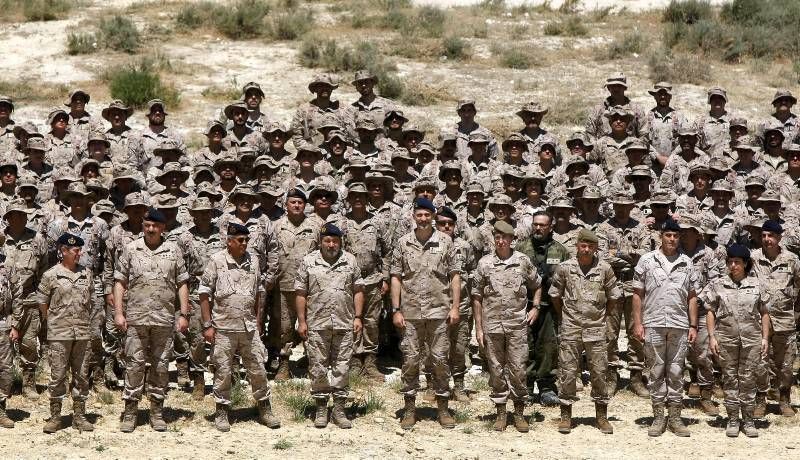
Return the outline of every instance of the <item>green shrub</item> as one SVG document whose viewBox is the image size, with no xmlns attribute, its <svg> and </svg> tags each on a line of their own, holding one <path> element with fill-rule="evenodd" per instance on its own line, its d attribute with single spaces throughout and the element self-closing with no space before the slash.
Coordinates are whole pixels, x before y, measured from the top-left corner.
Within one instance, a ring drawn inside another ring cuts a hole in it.
<svg viewBox="0 0 800 460">
<path fill-rule="evenodd" d="M 456 36 L 447 36 L 442 41 L 442 55 L 451 60 L 465 60 L 469 58 L 470 50 L 470 44 L 460 37 Z"/>
<path fill-rule="evenodd" d="M 72 3 L 66 0 L 21 0 L 23 7 L 23 14 L 27 21 L 46 21 L 64 18 L 71 9 Z M 17 3 L 21 2 L 17 0 Z"/>
<path fill-rule="evenodd" d="M 179 93 L 173 88 L 164 84 L 150 62 L 145 59 L 112 72 L 109 76 L 109 89 L 112 98 L 121 100 L 127 104 L 139 108 L 143 107 L 147 101 L 157 98 L 164 100 L 168 106 L 176 106 L 180 99 Z"/>
<path fill-rule="evenodd" d="M 279 40 L 295 40 L 311 30 L 314 24 L 314 17 L 312 12 L 309 8 L 301 10 L 297 9 L 276 15 L 271 19 L 268 31 L 269 35 L 274 39 Z"/>
<path fill-rule="evenodd" d="M 632 54 L 641 53 L 645 46 L 645 41 L 643 36 L 638 30 L 625 34 L 621 37 L 616 38 L 609 44 L 604 57 L 611 60 L 626 57 Z"/>
<path fill-rule="evenodd" d="M 97 39 L 94 33 L 69 33 L 67 40 L 67 51 L 69 55 L 74 55 L 89 54 L 95 52 L 97 47 Z"/>
<path fill-rule="evenodd" d="M 206 25 L 213 24 L 216 11 L 218 7 L 213 1 L 200 1 L 183 5 L 176 16 L 175 19 L 179 27 L 190 29 Z"/>
<path fill-rule="evenodd" d="M 447 19 L 447 14 L 442 9 L 430 6 L 423 6 L 417 11 L 414 23 L 419 30 L 428 37 L 439 38 L 443 36 L 445 23 Z"/>
<path fill-rule="evenodd" d="M 581 20 L 579 16 L 571 16 L 564 21 L 551 21 L 546 24 L 544 28 L 544 34 L 551 36 L 585 36 L 588 34 L 588 30 Z"/>
<path fill-rule="evenodd" d="M 237 2 L 227 7 L 219 7 L 215 8 L 214 24 L 218 31 L 227 37 L 233 39 L 241 39 L 256 38 L 262 36 L 266 29 L 265 19 L 270 10 L 270 4 L 264 0 L 238 0 Z"/>
<path fill-rule="evenodd" d="M 699 57 L 691 54 L 670 54 L 665 50 L 659 50 L 651 55 L 648 61 L 648 65 L 650 72 L 650 79 L 655 82 L 662 81 L 668 81 L 674 83 L 703 84 L 710 80 L 710 74 L 708 64 Z"/>
<path fill-rule="evenodd" d="M 712 18 L 713 12 L 710 4 L 708 0 L 671 0 L 669 4 L 665 9 L 662 16 L 664 22 L 692 24 L 702 20 L 707 20 Z"/>
<path fill-rule="evenodd" d="M 141 35 L 131 20 L 121 15 L 116 15 L 109 19 L 102 19 L 99 26 L 99 35 L 104 47 L 118 51 L 122 51 L 133 54 L 138 50 L 141 44 Z"/>
<path fill-rule="evenodd" d="M 521 47 L 511 47 L 503 50 L 500 57 L 501 64 L 505 67 L 515 69 L 529 69 L 534 63 L 533 57 L 529 52 L 529 51 Z"/>
</svg>

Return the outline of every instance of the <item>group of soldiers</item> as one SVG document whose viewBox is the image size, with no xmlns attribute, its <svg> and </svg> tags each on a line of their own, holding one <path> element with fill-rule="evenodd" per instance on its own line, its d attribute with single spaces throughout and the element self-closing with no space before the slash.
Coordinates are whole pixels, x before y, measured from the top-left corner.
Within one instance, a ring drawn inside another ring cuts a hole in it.
<svg viewBox="0 0 800 460">
<path fill-rule="evenodd" d="M 0 211 L 3 215 L 0 338 L 0 427 L 14 427 L 6 412 L 15 356 L 22 371 L 24 397 L 37 399 L 36 368 L 47 353 L 51 417 L 43 431 L 57 432 L 69 374 L 75 429 L 92 430 L 84 406 L 92 386 L 114 388 L 123 377 L 121 432 L 134 431 L 139 400 L 149 399 L 151 427 L 166 430 L 162 414 L 172 360 L 198 401 L 205 396 L 204 372 L 213 373 L 214 427 L 228 432 L 232 378 L 244 369 L 264 426 L 280 427 L 271 406 L 269 378 L 279 382 L 291 378 L 290 355 L 302 343 L 315 404 L 314 426 L 352 427 L 345 408 L 350 377 L 384 382 L 380 364 L 401 356 L 402 429 L 414 427 L 421 373 L 442 427 L 455 427 L 448 401 L 470 402 L 465 382 L 469 361 L 489 372 L 490 397 L 498 410 L 494 430 L 506 430 L 508 399 L 513 402 L 513 426 L 522 433 L 531 429 L 523 412 L 528 400 L 561 407 L 560 432 L 572 431 L 572 410 L 588 373 L 598 430 L 612 434 L 607 405 L 622 385 L 619 371 L 628 366 L 628 390 L 652 402 L 654 418 L 648 434 L 690 435 L 681 418 L 684 390 L 707 415 L 718 416 L 715 391 L 727 410 L 729 436 L 758 436 L 752 419 L 765 416 L 768 397 L 778 401 L 782 416 L 795 416 L 790 399 L 797 345 L 800 234 L 800 123 L 791 110 L 797 99 L 786 89 L 775 93 L 772 113 L 754 123 L 729 113 L 727 92 L 717 86 L 708 90 L 708 112 L 695 120 L 671 106 L 672 85 L 660 81 L 649 91 L 655 106 L 648 111 L 629 100 L 627 78 L 618 72 L 605 79 L 606 98 L 587 114 L 585 127 L 562 142 L 542 126 L 548 108 L 534 101 L 519 108 L 520 129 L 499 140 L 478 122 L 475 100 L 459 100 L 456 123 L 432 140 L 407 118 L 398 103 L 375 94 L 376 76 L 360 70 L 352 82 L 360 98 L 346 105 L 333 97 L 338 77 L 319 73 L 307 86 L 314 98 L 300 106 L 288 127 L 267 113 L 262 88 L 252 81 L 204 127 L 205 147 L 189 150 L 160 99 L 147 102 L 142 130 L 127 126 L 135 111 L 119 100 L 101 109 L 102 122 L 87 110 L 91 95 L 78 89 L 40 125 L 14 120 L 14 100 L 0 95 Z M 628 350 L 617 349 L 623 325 Z"/>
</svg>

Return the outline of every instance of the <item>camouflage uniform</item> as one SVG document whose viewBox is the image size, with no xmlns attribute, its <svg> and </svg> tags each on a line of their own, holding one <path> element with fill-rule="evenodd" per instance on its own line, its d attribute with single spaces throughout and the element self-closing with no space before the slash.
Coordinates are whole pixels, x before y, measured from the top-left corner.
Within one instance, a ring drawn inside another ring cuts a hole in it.
<svg viewBox="0 0 800 460">
<path fill-rule="evenodd" d="M 0 419 L 3 426 L 9 428 L 14 426 L 13 422 L 6 416 L 6 402 L 11 396 L 13 380 L 13 363 L 14 351 L 9 336 L 10 329 L 13 323 L 12 314 L 12 301 L 20 289 L 15 287 L 16 283 L 12 282 L 17 276 L 13 267 L 5 267 L 4 262 L 5 255 L 0 254 Z"/>
</svg>

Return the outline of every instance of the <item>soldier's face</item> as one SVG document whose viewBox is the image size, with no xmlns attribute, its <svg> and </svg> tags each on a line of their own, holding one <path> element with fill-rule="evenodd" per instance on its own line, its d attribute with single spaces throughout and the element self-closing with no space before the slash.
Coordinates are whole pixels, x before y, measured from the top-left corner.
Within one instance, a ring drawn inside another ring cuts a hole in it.
<svg viewBox="0 0 800 460">
<path fill-rule="evenodd" d="M 741 279 L 745 277 L 746 264 L 743 258 L 736 257 L 728 257 L 726 263 L 730 276 L 735 279 Z"/>
<path fill-rule="evenodd" d="M 457 150 L 456 141 L 447 141 L 443 143 L 440 149 L 440 159 L 443 161 L 448 158 L 454 158 Z"/>
<path fill-rule="evenodd" d="M 72 98 L 70 102 L 70 109 L 72 112 L 79 113 L 83 112 L 85 109 L 86 102 L 84 97 L 80 96 L 77 96 Z"/>
<path fill-rule="evenodd" d="M 680 231 L 680 240 L 683 245 L 690 248 L 694 248 L 699 242 L 701 237 L 696 229 L 691 228 Z"/>
<path fill-rule="evenodd" d="M 317 196 L 316 197 L 313 204 L 314 209 L 316 212 L 323 211 L 330 211 L 333 201 L 332 197 L 329 193 L 325 193 Z"/>
<path fill-rule="evenodd" d="M 665 249 L 665 252 L 673 252 L 677 250 L 678 243 L 680 238 L 680 233 L 675 231 L 663 231 L 661 235 L 662 248 Z"/>
<path fill-rule="evenodd" d="M 89 155 L 93 158 L 99 161 L 105 157 L 107 152 L 106 145 L 102 142 L 98 141 L 94 141 L 89 143 L 88 147 Z"/>
<path fill-rule="evenodd" d="M 509 206 L 505 205 L 495 205 L 491 206 L 490 210 L 495 216 L 497 220 L 509 220 L 513 211 Z"/>
<path fill-rule="evenodd" d="M 332 86 L 325 84 L 316 84 L 310 89 L 315 94 L 317 98 L 328 99 L 330 98 L 333 90 Z"/>
<path fill-rule="evenodd" d="M 249 237 L 245 235 L 240 235 L 236 236 L 232 236 L 227 238 L 226 244 L 230 254 L 235 257 L 239 257 L 243 256 L 247 249 L 249 241 Z"/>
<path fill-rule="evenodd" d="M 520 116 L 526 128 L 531 129 L 535 129 L 539 127 L 541 123 L 544 113 L 539 113 L 524 112 Z"/>
<path fill-rule="evenodd" d="M 374 142 L 378 134 L 378 131 L 374 131 L 370 129 L 358 129 L 357 132 L 359 138 L 359 142 L 369 144 Z"/>
<path fill-rule="evenodd" d="M 83 180 L 95 178 L 99 176 L 99 172 L 96 166 L 95 165 L 91 165 L 86 167 L 81 171 L 81 176 L 85 179 Z"/>
<path fill-rule="evenodd" d="M 210 210 L 198 210 L 196 211 L 191 211 L 191 215 L 195 224 L 200 225 L 207 223 L 211 221 L 212 211 Z"/>
<path fill-rule="evenodd" d="M 393 115 L 388 121 L 387 125 L 390 130 L 397 130 L 402 129 L 402 128 L 404 124 L 404 119 L 396 115 Z"/>
<path fill-rule="evenodd" d="M 607 89 L 610 95 L 611 96 L 616 98 L 621 97 L 625 95 L 625 90 L 626 90 L 625 86 L 617 84 L 607 85 Z"/>
<path fill-rule="evenodd" d="M 634 166 L 643 164 L 643 160 L 646 152 L 642 150 L 634 149 L 630 149 L 625 152 L 628 159 L 628 164 Z"/>
<path fill-rule="evenodd" d="M 339 139 L 335 137 L 329 144 L 329 149 L 332 155 L 339 156 L 343 156 L 346 151 L 346 144 Z"/>
<path fill-rule="evenodd" d="M 148 116 L 149 122 L 152 125 L 156 126 L 160 126 L 164 124 L 166 114 L 165 116 L 164 110 L 160 106 L 156 105 L 151 110 Z"/>
<path fill-rule="evenodd" d="M 761 236 L 762 246 L 766 248 L 773 249 L 778 248 L 781 240 L 781 236 L 780 234 L 768 231 L 762 231 Z"/>
<path fill-rule="evenodd" d="M 572 212 L 568 209 L 561 208 L 557 208 L 552 211 L 554 218 L 557 223 L 568 223 L 572 214 Z"/>
<path fill-rule="evenodd" d="M 703 174 L 697 174 L 693 176 L 691 180 L 695 190 L 706 191 L 709 183 L 709 179 L 710 179 L 707 175 Z"/>
<path fill-rule="evenodd" d="M 483 201 L 483 195 L 480 193 L 468 193 L 466 197 L 468 205 L 472 207 L 482 207 Z"/>
<path fill-rule="evenodd" d="M 235 201 L 235 205 L 238 212 L 249 213 L 253 208 L 254 201 L 254 197 L 247 195 L 238 195 Z"/>
<path fill-rule="evenodd" d="M 213 144 L 217 144 L 221 143 L 223 138 L 226 136 L 224 136 L 224 132 L 221 128 L 215 127 L 217 128 L 212 128 L 212 129 L 208 136 L 209 142 L 209 143 Z"/>
<path fill-rule="evenodd" d="M 69 205 L 74 212 L 84 212 L 87 210 L 89 203 L 89 197 L 87 196 L 75 195 L 70 201 Z"/>
<path fill-rule="evenodd" d="M 722 96 L 716 95 L 712 95 L 709 100 L 709 105 L 711 110 L 721 111 L 725 111 L 726 101 Z"/>
<path fill-rule="evenodd" d="M 697 137 L 692 135 L 685 135 L 683 136 L 679 136 L 679 144 L 681 148 L 684 152 L 689 152 L 693 151 L 695 146 L 697 142 Z"/>
<path fill-rule="evenodd" d="M 38 189 L 31 187 L 24 187 L 18 190 L 18 195 L 26 201 L 26 202 L 31 203 L 36 197 L 38 193 Z"/>
<path fill-rule="evenodd" d="M 524 149 L 522 144 L 515 142 L 508 145 L 506 152 L 508 156 L 511 160 L 517 161 L 521 159 L 523 155 Z"/>
<path fill-rule="evenodd" d="M 245 125 L 247 120 L 248 112 L 245 110 L 240 109 L 236 109 L 231 112 L 233 122 L 235 126 L 240 127 Z"/>
<path fill-rule="evenodd" d="M 486 156 L 487 148 L 488 144 L 480 142 L 476 143 L 469 143 L 468 145 L 472 153 L 472 157 L 477 160 L 483 160 Z"/>
<path fill-rule="evenodd" d="M 127 115 L 125 111 L 117 109 L 112 109 L 108 111 L 110 123 L 113 128 L 117 128 L 121 127 L 125 125 L 127 119 Z"/>
<path fill-rule="evenodd" d="M 494 233 L 494 238 L 495 246 L 497 251 L 505 251 L 511 248 L 511 245 L 513 241 L 514 236 L 511 234 L 499 233 Z"/>
<path fill-rule="evenodd" d="M 616 115 L 611 117 L 609 120 L 609 124 L 611 128 L 613 133 L 621 133 L 625 132 L 628 126 L 628 122 L 627 118 Z"/>
<path fill-rule="evenodd" d="M 277 197 L 265 194 L 261 194 L 261 208 L 266 211 L 271 210 L 275 205 L 277 201 Z"/>
<path fill-rule="evenodd" d="M 790 112 L 793 105 L 792 100 L 787 97 L 781 97 L 772 104 L 775 109 L 776 113 L 786 113 Z"/>
<path fill-rule="evenodd" d="M 425 186 L 427 187 L 421 187 L 416 190 L 416 197 L 419 198 L 426 198 L 430 200 L 432 200 L 435 196 L 436 192 L 433 188 L 429 187 Z"/>
<path fill-rule="evenodd" d="M 477 113 L 475 107 L 471 105 L 466 105 L 457 111 L 457 113 L 460 118 L 462 122 L 469 123 L 473 123 L 476 113 Z"/>
<path fill-rule="evenodd" d="M 348 194 L 348 202 L 350 203 L 351 209 L 358 210 L 362 210 L 366 208 L 367 198 L 367 194 L 361 193 L 352 193 L 352 192 Z"/>
<path fill-rule="evenodd" d="M 248 89 L 245 95 L 244 99 L 246 104 L 251 111 L 258 108 L 263 99 L 259 91 L 255 89 Z"/>
<path fill-rule="evenodd" d="M 312 168 L 316 162 L 315 157 L 311 152 L 299 152 L 297 156 L 297 160 L 302 168 Z"/>
<path fill-rule="evenodd" d="M 164 186 L 169 190 L 175 190 L 179 189 L 183 181 L 183 176 L 177 173 L 169 173 L 163 180 Z"/>
<path fill-rule="evenodd" d="M 648 190 L 651 182 L 651 178 L 645 177 L 635 177 L 632 179 L 632 183 L 636 192 L 636 193 L 640 194 Z"/>
<path fill-rule="evenodd" d="M 668 107 L 671 101 L 671 96 L 668 92 L 664 90 L 659 90 L 654 97 L 656 102 L 659 107 Z"/>
<path fill-rule="evenodd" d="M 715 191 L 711 193 L 711 195 L 714 202 L 714 206 L 725 207 L 729 205 L 732 196 L 726 192 Z"/>
<path fill-rule="evenodd" d="M 51 125 L 51 130 L 54 132 L 63 132 L 66 130 L 68 123 L 68 117 L 62 114 L 57 116 L 53 121 Z"/>
<path fill-rule="evenodd" d="M 280 150 L 284 148 L 285 142 L 284 133 L 279 131 L 275 131 L 266 135 L 268 139 L 271 149 L 276 150 Z"/>
<path fill-rule="evenodd" d="M 445 182 L 447 186 L 455 187 L 459 187 L 461 183 L 461 175 L 458 171 L 452 170 L 447 170 L 443 176 Z"/>
<path fill-rule="evenodd" d="M 137 206 L 130 206 L 124 210 L 127 216 L 129 221 L 136 223 L 141 223 L 147 211 L 147 206 L 135 205 Z"/>
<path fill-rule="evenodd" d="M 553 160 L 555 153 L 555 151 L 553 147 L 549 145 L 544 145 L 541 149 L 538 156 L 541 161 L 550 163 L 549 162 Z"/>
<path fill-rule="evenodd" d="M 585 241 L 579 241 L 576 245 L 576 254 L 578 258 L 590 258 L 596 254 L 597 248 L 597 244 Z"/>
<path fill-rule="evenodd" d="M 15 184 L 17 179 L 17 173 L 15 168 L 8 166 L 0 169 L 0 179 L 4 186 L 11 186 Z"/>
<path fill-rule="evenodd" d="M 416 147 L 422 141 L 423 137 L 420 133 L 412 132 L 408 132 L 403 137 L 403 146 L 410 150 Z"/>
<path fill-rule="evenodd" d="M 27 214 L 23 212 L 15 212 L 17 211 L 8 213 L 5 217 L 9 224 L 13 228 L 20 229 L 24 228 L 27 224 Z"/>
<path fill-rule="evenodd" d="M 760 197 L 765 190 L 762 186 L 753 185 L 744 188 L 748 196 L 748 200 L 752 202 L 756 202 Z"/>
<path fill-rule="evenodd" d="M 437 230 L 441 231 L 451 237 L 453 237 L 455 229 L 455 220 L 442 216 L 436 216 L 436 226 Z"/>
<path fill-rule="evenodd" d="M 536 181 L 532 182 L 529 182 L 525 188 L 526 195 L 528 200 L 532 202 L 537 202 L 541 198 L 542 192 L 542 188 L 540 183 Z"/>
<path fill-rule="evenodd" d="M 613 208 L 614 214 L 617 219 L 621 221 L 627 221 L 629 218 L 634 205 L 622 204 L 618 204 L 614 203 Z"/>
<path fill-rule="evenodd" d="M 9 104 L 5 103 L 0 103 L 0 121 L 5 121 L 9 120 L 11 112 L 12 112 L 11 107 Z"/>
<path fill-rule="evenodd" d="M 778 217 L 780 213 L 781 203 L 776 202 L 772 201 L 762 202 L 761 205 L 762 208 L 767 215 L 771 217 Z"/>
<path fill-rule="evenodd" d="M 748 132 L 747 127 L 741 126 L 733 126 L 729 129 L 729 133 L 730 135 L 732 140 L 735 140 L 747 134 Z"/>
<path fill-rule="evenodd" d="M 152 241 L 159 238 L 162 234 L 165 228 L 165 224 L 148 220 L 143 221 L 143 232 L 148 239 Z"/>
<path fill-rule="evenodd" d="M 295 217 L 303 215 L 305 207 L 305 201 L 300 198 L 293 197 L 287 199 L 286 204 L 286 208 L 287 214 Z"/>
<path fill-rule="evenodd" d="M 551 234 L 552 230 L 552 221 L 548 216 L 544 215 L 537 215 L 539 216 L 534 216 L 532 224 L 532 230 L 533 238 L 537 240 L 544 240 Z"/>
<path fill-rule="evenodd" d="M 520 190 L 521 179 L 516 177 L 504 176 L 503 181 L 504 188 L 506 192 L 514 194 L 519 192 Z"/>
<path fill-rule="evenodd" d="M 668 215 L 669 209 L 669 205 L 659 203 L 651 204 L 651 209 L 652 215 L 655 219 L 660 220 L 665 220 Z"/>
<path fill-rule="evenodd" d="M 377 181 L 371 181 L 366 184 L 370 197 L 376 199 L 382 199 L 384 195 L 384 189 L 382 183 Z"/>
<path fill-rule="evenodd" d="M 781 146 L 784 139 L 783 135 L 777 131 L 771 131 L 766 134 L 765 138 L 766 142 L 769 147 L 776 148 Z"/>
<path fill-rule="evenodd" d="M 426 149 L 417 151 L 417 166 L 424 165 L 432 161 L 434 157 L 433 153 Z"/>
<path fill-rule="evenodd" d="M 77 263 L 81 255 L 82 249 L 81 247 L 77 247 L 63 246 L 62 244 L 61 249 L 62 260 L 69 264 L 73 264 Z"/>
<path fill-rule="evenodd" d="M 430 228 L 432 223 L 432 214 L 430 210 L 424 209 L 416 209 L 413 214 L 417 228 L 425 230 Z"/>
<path fill-rule="evenodd" d="M 587 153 L 587 149 L 583 143 L 579 141 L 576 141 L 569 143 L 568 147 L 571 153 L 576 156 L 585 157 Z"/>
<path fill-rule="evenodd" d="M 337 236 L 325 236 L 321 238 L 320 246 L 320 250 L 322 254 L 325 258 L 330 259 L 336 258 L 339 254 L 341 249 L 341 238 Z"/>
<path fill-rule="evenodd" d="M 785 154 L 788 161 L 788 167 L 794 169 L 800 168 L 800 151 L 790 151 Z"/>
<path fill-rule="evenodd" d="M 359 80 L 355 82 L 356 89 L 362 96 L 366 96 L 372 94 L 374 89 L 374 81 L 370 79 L 366 79 L 362 80 Z"/>
</svg>

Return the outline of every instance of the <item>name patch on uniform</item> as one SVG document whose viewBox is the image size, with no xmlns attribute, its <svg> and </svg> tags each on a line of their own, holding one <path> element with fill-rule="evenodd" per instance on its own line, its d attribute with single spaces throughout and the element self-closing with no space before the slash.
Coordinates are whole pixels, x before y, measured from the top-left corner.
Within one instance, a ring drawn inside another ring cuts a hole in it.
<svg viewBox="0 0 800 460">
<path fill-rule="evenodd" d="M 546 264 L 554 265 L 556 264 L 560 264 L 561 260 L 557 258 L 547 258 L 546 260 Z"/>
</svg>

